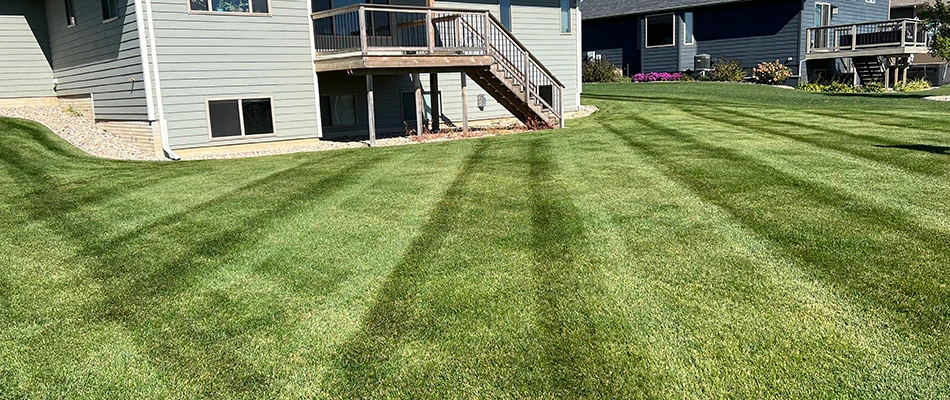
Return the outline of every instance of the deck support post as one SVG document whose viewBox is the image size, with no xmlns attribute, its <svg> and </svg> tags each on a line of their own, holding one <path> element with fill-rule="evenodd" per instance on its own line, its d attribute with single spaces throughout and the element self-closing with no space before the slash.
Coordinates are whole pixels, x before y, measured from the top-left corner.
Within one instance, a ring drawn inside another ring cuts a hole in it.
<svg viewBox="0 0 950 400">
<path fill-rule="evenodd" d="M 430 100 L 432 131 L 436 134 L 440 129 L 440 120 L 441 116 L 439 88 L 438 73 L 434 72 L 429 73 L 430 81 Z"/>
<path fill-rule="evenodd" d="M 853 57 L 851 60 L 851 66 L 853 73 L 853 85 L 857 87 L 861 85 L 861 81 L 856 63 L 855 63 Z"/>
<path fill-rule="evenodd" d="M 894 69 L 894 73 L 893 80 L 895 89 L 897 85 L 899 79 L 900 68 L 901 69 L 898 65 L 895 65 Z"/>
<path fill-rule="evenodd" d="M 461 72 L 460 75 L 461 80 L 462 112 L 462 119 L 463 133 L 467 134 L 469 131 L 468 104 L 467 76 L 465 72 Z"/>
<path fill-rule="evenodd" d="M 374 96 L 373 75 L 367 73 L 366 77 L 367 97 L 368 116 L 369 136 L 369 144 L 371 147 L 376 145 L 376 134 L 375 111 Z"/>
<path fill-rule="evenodd" d="M 414 100 L 415 100 L 416 118 L 416 132 L 418 137 L 422 137 L 424 133 L 425 127 L 424 117 L 425 115 L 425 106 L 423 90 L 423 86 L 421 80 L 421 75 L 418 73 L 414 73 L 413 77 L 415 93 Z"/>
</svg>

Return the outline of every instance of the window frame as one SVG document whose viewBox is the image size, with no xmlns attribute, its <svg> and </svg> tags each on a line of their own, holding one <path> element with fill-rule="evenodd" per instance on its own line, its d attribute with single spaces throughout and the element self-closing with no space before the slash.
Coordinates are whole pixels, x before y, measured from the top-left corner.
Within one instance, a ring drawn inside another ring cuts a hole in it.
<svg viewBox="0 0 950 400">
<path fill-rule="evenodd" d="M 205 105 L 206 123 L 209 141 L 213 142 L 224 141 L 244 140 L 258 138 L 268 138 L 277 136 L 277 123 L 275 110 L 276 108 L 273 96 L 248 96 L 244 97 L 221 97 L 205 98 Z M 210 103 L 214 101 L 238 101 L 238 113 L 240 121 L 241 131 L 241 135 L 235 136 L 214 137 L 212 131 L 210 109 Z M 244 116 L 244 100 L 260 100 L 263 99 L 268 99 L 270 103 L 271 109 L 272 133 L 247 135 L 246 130 Z"/>
<path fill-rule="evenodd" d="M 573 33 L 573 20 L 572 22 L 573 15 L 571 11 L 573 7 L 573 0 L 560 0 L 559 10 L 560 28 L 560 33 L 564 35 L 568 35 Z M 563 13 L 566 11 L 567 15 L 567 25 L 565 30 L 564 17 Z M 566 4 L 566 10 L 564 9 Z"/>
<path fill-rule="evenodd" d="M 649 15 L 644 17 L 644 45 L 647 49 L 671 47 L 677 47 L 677 32 L 678 19 L 676 13 L 665 13 L 663 14 L 657 14 Z M 649 45 L 649 19 L 654 18 L 666 17 L 666 16 L 670 17 L 672 22 L 672 32 L 673 36 L 670 44 L 658 45 Z"/>
<path fill-rule="evenodd" d="M 353 100 L 354 119 L 354 123 L 350 124 L 338 125 L 330 124 L 332 125 L 323 125 L 327 122 L 323 115 L 321 115 L 321 128 L 324 129 L 355 127 L 359 126 L 360 122 L 359 117 L 358 98 L 358 94 L 354 92 L 344 92 L 342 93 L 321 93 L 319 97 L 327 97 L 328 99 L 335 96 L 352 96 Z M 332 100 L 326 104 L 332 107 Z M 317 98 L 321 105 L 322 103 L 322 99 Z M 330 111 L 332 117 L 333 111 L 331 108 Z M 333 122 L 331 117 L 330 123 Z"/>
<path fill-rule="evenodd" d="M 102 22 L 103 24 L 111 22 L 117 20 L 119 17 L 119 5 L 118 0 L 100 0 L 100 6 L 102 13 L 103 18 Z M 106 8 L 102 7 L 108 3 L 115 6 L 115 15 L 108 18 L 107 19 L 105 14 Z"/>
<path fill-rule="evenodd" d="M 687 11 L 683 13 L 683 46 L 691 46 L 696 44 L 695 37 L 695 17 L 693 11 Z M 686 28 L 689 27 L 691 31 Z"/>
<path fill-rule="evenodd" d="M 64 0 L 64 9 L 66 17 L 66 28 L 72 27 L 77 25 L 77 21 L 75 5 L 75 0 Z"/>
<path fill-rule="evenodd" d="M 214 0 L 208 0 L 208 10 L 193 10 L 191 7 L 191 0 L 184 0 L 186 9 L 187 9 L 189 14 L 198 15 L 228 15 L 250 17 L 269 17 L 273 16 L 273 11 L 272 0 L 266 0 L 267 2 L 268 12 L 264 13 L 259 13 L 251 11 L 247 12 L 237 12 L 215 11 L 211 11 L 212 1 Z M 253 9 L 253 0 L 248 0 L 249 8 Z"/>
</svg>

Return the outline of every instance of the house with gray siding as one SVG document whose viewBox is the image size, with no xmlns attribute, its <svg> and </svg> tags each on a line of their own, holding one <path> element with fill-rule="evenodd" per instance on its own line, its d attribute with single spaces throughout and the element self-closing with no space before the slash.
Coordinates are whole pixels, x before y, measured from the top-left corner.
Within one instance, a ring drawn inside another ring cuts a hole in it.
<svg viewBox="0 0 950 400">
<path fill-rule="evenodd" d="M 747 69 L 763 62 L 780 61 L 794 70 L 796 79 L 839 79 L 849 77 L 857 82 L 890 78 L 890 72 L 898 71 L 912 55 L 926 53 L 926 39 L 921 25 L 915 20 L 890 19 L 889 0 L 585 0 L 582 4 L 584 34 L 582 48 L 585 54 L 604 54 L 631 74 L 639 72 L 668 72 L 693 70 L 695 56 L 705 54 L 714 59 L 739 59 Z"/>
<path fill-rule="evenodd" d="M 101 127 L 175 159 L 175 150 L 319 138 L 369 137 L 372 143 L 380 132 L 420 132 L 455 127 L 468 130 L 468 122 L 514 117 L 535 128 L 560 128 L 565 114 L 579 108 L 580 13 L 572 0 L 113 0 L 5 0 L 0 3 L 0 101 L 51 98 L 87 102 L 90 115 Z"/>
</svg>

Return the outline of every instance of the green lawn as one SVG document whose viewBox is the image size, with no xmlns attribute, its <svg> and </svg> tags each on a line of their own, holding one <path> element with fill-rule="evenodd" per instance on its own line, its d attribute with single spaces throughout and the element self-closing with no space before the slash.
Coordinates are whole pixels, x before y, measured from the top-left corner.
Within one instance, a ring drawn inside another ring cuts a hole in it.
<svg viewBox="0 0 950 400">
<path fill-rule="evenodd" d="M 752 86 L 697 84 L 588 85 L 585 101 L 603 110 L 589 118 L 570 122 L 566 130 L 391 148 L 362 149 L 239 160 L 165 163 L 114 162 L 87 158 L 33 122 L 0 120 L 0 398 L 352 398 L 356 397 L 509 398 L 950 398 L 950 104 L 919 101 L 919 95 L 835 96 Z"/>
</svg>

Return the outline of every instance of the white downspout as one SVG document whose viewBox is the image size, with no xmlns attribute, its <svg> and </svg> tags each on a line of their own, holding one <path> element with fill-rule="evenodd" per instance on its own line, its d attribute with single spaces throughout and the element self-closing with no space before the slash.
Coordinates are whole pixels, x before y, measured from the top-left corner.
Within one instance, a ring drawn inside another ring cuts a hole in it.
<svg viewBox="0 0 950 400">
<path fill-rule="evenodd" d="M 136 24 L 138 35 L 141 63 L 143 71 L 146 98 L 147 116 L 150 123 L 155 120 L 155 114 L 152 89 L 152 78 L 149 64 L 148 49 L 146 38 L 146 30 L 144 20 L 144 12 L 142 6 L 141 0 L 134 0 L 136 20 Z"/>
<path fill-rule="evenodd" d="M 146 5 L 147 23 L 149 33 L 151 54 L 152 70 L 154 78 L 154 90 L 157 102 L 158 117 L 160 125 L 160 133 L 163 150 L 168 158 L 174 160 L 181 160 L 170 147 L 168 136 L 167 122 L 165 118 L 158 61 L 156 40 L 151 0 L 144 0 Z"/>
</svg>

